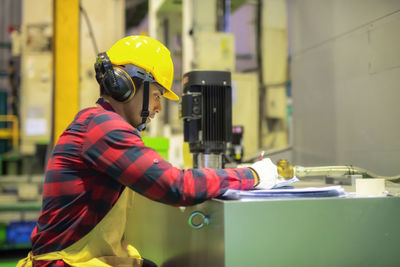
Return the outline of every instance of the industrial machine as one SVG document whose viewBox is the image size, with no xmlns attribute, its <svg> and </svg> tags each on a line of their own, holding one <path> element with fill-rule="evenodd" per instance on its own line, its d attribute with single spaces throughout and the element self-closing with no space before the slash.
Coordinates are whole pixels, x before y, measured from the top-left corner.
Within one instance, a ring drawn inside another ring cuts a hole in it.
<svg viewBox="0 0 400 267">
<path fill-rule="evenodd" d="M 134 204 L 129 217 L 126 238 L 144 257 L 152 260 L 160 266 L 189 267 L 213 266 L 217 267 L 266 266 L 399 266 L 400 260 L 396 252 L 400 235 L 400 197 L 368 197 L 356 198 L 338 197 L 318 198 L 266 199 L 226 200 L 214 199 L 195 206 L 183 208 L 172 207 L 152 201 L 140 195 L 136 195 Z"/>
<path fill-rule="evenodd" d="M 232 129 L 232 142 L 231 147 L 229 151 L 229 155 L 231 160 L 237 163 L 241 163 L 243 158 L 244 152 L 243 140 L 244 128 L 243 126 L 233 126 Z"/>
<path fill-rule="evenodd" d="M 264 266 L 399 266 L 400 260 L 396 253 L 397 241 L 400 237 L 399 225 L 400 221 L 400 197 L 336 197 L 241 199 L 230 200 L 222 199 L 213 199 L 194 206 L 177 208 L 152 201 L 140 195 L 136 195 L 134 203 L 129 215 L 127 224 L 133 226 L 127 228 L 125 235 L 127 241 L 137 248 L 143 257 L 150 259 L 160 266 L 188 267 L 213 266 L 217 267 Z M 189 143 L 190 151 L 193 155 L 194 167 L 224 167 L 224 154 L 232 150 L 233 144 L 240 144 L 243 128 L 232 128 L 230 73 L 221 71 L 193 71 L 184 75 L 184 87 L 181 106 L 181 116 L 184 122 L 184 140 Z M 358 175 L 363 178 L 376 177 L 373 173 L 351 166 L 338 166 L 316 167 L 291 166 L 287 160 L 281 160 L 277 163 L 278 171 L 281 177 L 335 176 Z M 398 176 L 386 178 L 394 180 Z M 236 138 L 232 138 L 233 131 Z"/>
<path fill-rule="evenodd" d="M 183 208 L 172 207 L 152 201 L 138 194 L 128 219 L 128 224 L 135 227 L 127 227 L 126 240 L 135 246 L 144 258 L 149 258 L 160 266 L 166 267 L 173 266 L 198 267 L 203 266 L 228 267 L 251 266 L 399 266 L 400 260 L 396 253 L 397 243 L 400 237 L 400 230 L 398 226 L 400 222 L 400 196 L 357 196 L 293 198 L 286 197 L 237 199 L 233 200 L 213 199 L 197 205 Z M 292 166 L 285 160 L 280 160 L 277 164 L 279 174 L 283 177 L 292 177 L 339 176 L 358 175 L 365 179 L 379 176 L 360 168 L 351 166 L 324 166 L 314 167 Z M 392 181 L 399 180 L 400 175 L 384 178 Z M 323 182 L 317 186 L 324 186 Z"/>
<path fill-rule="evenodd" d="M 185 74 L 183 78 L 184 87 L 182 96 L 181 109 L 181 117 L 184 122 L 184 141 L 189 143 L 190 152 L 193 154 L 193 168 L 224 168 L 224 155 L 227 148 L 227 144 L 231 142 L 232 134 L 232 102 L 231 73 L 224 71 L 192 71 Z"/>
</svg>

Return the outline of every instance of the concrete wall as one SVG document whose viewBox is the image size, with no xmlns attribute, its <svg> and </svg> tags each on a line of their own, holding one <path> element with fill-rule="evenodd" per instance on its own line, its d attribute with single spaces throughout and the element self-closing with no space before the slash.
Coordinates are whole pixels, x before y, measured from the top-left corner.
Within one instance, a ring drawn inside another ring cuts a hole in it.
<svg viewBox="0 0 400 267">
<path fill-rule="evenodd" d="M 310 0 L 289 0 L 289 31 L 292 59 L 291 70 L 293 90 L 294 164 L 301 165 L 324 165 L 349 164 L 365 168 L 380 175 L 392 175 L 400 173 L 400 129 L 398 104 L 400 97 L 400 37 L 399 33 L 400 21 L 400 1 L 394 0 L 329 0 L 324 1 Z"/>
</svg>

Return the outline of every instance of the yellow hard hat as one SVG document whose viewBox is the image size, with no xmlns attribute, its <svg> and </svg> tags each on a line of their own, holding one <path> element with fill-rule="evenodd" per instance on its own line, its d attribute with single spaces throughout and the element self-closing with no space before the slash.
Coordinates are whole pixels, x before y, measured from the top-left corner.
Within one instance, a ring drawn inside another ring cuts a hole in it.
<svg viewBox="0 0 400 267">
<path fill-rule="evenodd" d="M 171 89 L 174 69 L 172 60 L 170 55 L 170 51 L 160 42 L 150 37 L 136 35 L 138 36 L 129 36 L 121 39 L 114 44 L 107 52 L 108 57 L 113 65 L 119 65 L 132 64 L 142 68 L 152 74 L 157 83 L 166 89 L 166 92 L 162 95 L 165 97 L 172 100 L 179 100 L 179 98 Z"/>
</svg>

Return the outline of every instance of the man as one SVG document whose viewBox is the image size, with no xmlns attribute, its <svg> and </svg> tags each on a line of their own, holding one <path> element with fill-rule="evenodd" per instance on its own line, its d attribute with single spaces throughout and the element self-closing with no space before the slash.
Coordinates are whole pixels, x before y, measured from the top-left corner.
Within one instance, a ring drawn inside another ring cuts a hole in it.
<svg viewBox="0 0 400 267">
<path fill-rule="evenodd" d="M 252 168 L 232 169 L 195 169 L 181 170 L 174 167 L 160 157 L 156 151 L 144 145 L 139 134 L 157 113 L 162 112 L 161 96 L 174 100 L 180 99 L 171 89 L 173 77 L 173 65 L 169 50 L 157 40 L 143 36 L 129 36 L 118 41 L 105 53 L 99 54 L 95 66 L 96 78 L 100 85 L 101 98 L 97 102 L 98 106 L 81 110 L 59 139 L 48 163 L 44 185 L 42 211 L 31 237 L 32 251 L 28 257 L 20 262 L 20 266 L 32 264 L 36 266 L 142 266 L 143 260 L 136 249 L 124 241 L 123 236 L 126 225 L 126 212 L 130 205 L 134 191 L 156 201 L 177 206 L 192 205 L 220 195 L 230 188 L 246 190 L 251 189 L 256 185 L 268 187 L 274 186 L 277 176 L 276 166 L 268 159 L 253 164 Z"/>
</svg>

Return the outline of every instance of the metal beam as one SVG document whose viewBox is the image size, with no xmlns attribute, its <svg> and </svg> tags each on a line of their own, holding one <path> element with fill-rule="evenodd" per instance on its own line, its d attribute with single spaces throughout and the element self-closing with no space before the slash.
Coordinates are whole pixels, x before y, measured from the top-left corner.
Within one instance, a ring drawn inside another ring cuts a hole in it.
<svg viewBox="0 0 400 267">
<path fill-rule="evenodd" d="M 52 139 L 54 144 L 70 122 L 72 121 L 79 108 L 79 0 L 53 0 L 53 28 L 54 32 L 53 51 L 53 67 L 54 75 L 53 98 L 53 120 Z"/>
</svg>

